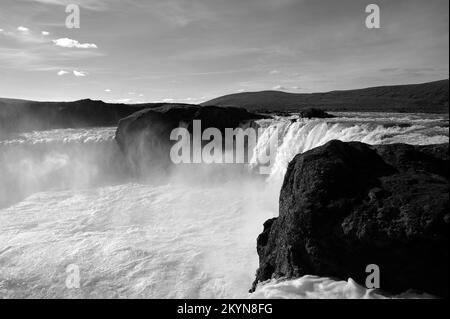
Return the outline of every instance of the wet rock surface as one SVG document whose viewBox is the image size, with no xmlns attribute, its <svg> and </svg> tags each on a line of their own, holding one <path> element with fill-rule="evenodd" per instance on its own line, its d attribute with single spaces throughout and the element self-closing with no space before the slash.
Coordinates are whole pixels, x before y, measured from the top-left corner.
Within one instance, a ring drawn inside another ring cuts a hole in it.
<svg viewBox="0 0 450 319">
<path fill-rule="evenodd" d="M 377 264 L 380 269 L 381 289 L 388 292 L 397 293 L 412 289 L 440 296 L 448 296 L 448 251 L 449 217 L 448 144 L 439 145 L 415 146 L 401 144 L 372 146 L 357 142 L 346 143 L 338 141 L 331 141 L 325 145 L 296 156 L 289 165 L 281 191 L 279 217 L 267 221 L 257 241 L 257 247 L 260 263 L 254 284 L 273 278 L 294 278 L 306 275 L 330 276 L 346 280 L 350 277 L 364 285 L 366 278 L 369 274 L 365 272 L 367 264 Z"/>
</svg>

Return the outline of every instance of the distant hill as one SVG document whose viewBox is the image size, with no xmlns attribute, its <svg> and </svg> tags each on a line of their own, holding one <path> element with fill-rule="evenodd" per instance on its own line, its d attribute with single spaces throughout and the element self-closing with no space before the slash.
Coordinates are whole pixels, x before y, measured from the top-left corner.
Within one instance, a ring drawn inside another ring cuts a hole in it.
<svg viewBox="0 0 450 319">
<path fill-rule="evenodd" d="M 277 91 L 268 91 L 227 95 L 201 104 L 203 105 L 243 107 L 254 112 L 277 112 L 300 111 L 309 108 L 316 108 L 331 111 L 360 111 L 405 112 L 446 113 L 449 109 L 449 80 L 442 80 L 423 84 L 379 87 L 345 91 L 335 91 L 326 93 L 296 94 Z M 169 103 L 125 104 L 113 104 L 87 99 L 71 102 L 41 102 L 13 99 L 0 99 L 0 134 L 22 131 L 50 129 L 57 128 L 71 128 L 105 126 L 116 126 L 119 120 L 143 109 L 158 107 Z"/>
<path fill-rule="evenodd" d="M 329 111 L 368 111 L 391 112 L 412 112 L 435 113 L 445 113 L 449 111 L 449 79 L 421 84 L 376 87 L 356 90 L 336 91 L 324 93 L 299 94 L 276 91 L 268 91 L 241 93 L 228 95 L 211 100 L 201 105 L 232 106 L 244 107 L 251 111 L 299 111 L 306 108 L 317 108 Z"/>
<path fill-rule="evenodd" d="M 117 125 L 119 120 L 137 111 L 147 108 L 160 106 L 165 103 L 139 104 L 134 105 L 120 104 L 110 104 L 100 101 L 96 101 L 88 99 L 71 102 L 37 102 L 24 100 L 8 99 L 0 99 L 0 133 L 8 133 L 20 131 L 41 130 L 55 128 L 75 128 L 79 127 L 112 126 Z"/>
</svg>

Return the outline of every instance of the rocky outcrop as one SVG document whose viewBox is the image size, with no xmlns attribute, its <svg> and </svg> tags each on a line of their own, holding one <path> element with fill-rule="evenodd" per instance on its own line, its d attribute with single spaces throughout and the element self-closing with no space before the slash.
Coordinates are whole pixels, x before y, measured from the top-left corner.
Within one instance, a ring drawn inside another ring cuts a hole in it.
<svg viewBox="0 0 450 319">
<path fill-rule="evenodd" d="M 259 282 L 274 278 L 286 277 L 291 278 L 308 274 L 346 279 L 350 277 L 364 285 L 367 274 L 365 270 L 368 264 L 377 264 L 380 269 L 381 289 L 393 293 L 414 289 L 440 296 L 448 296 L 449 212 L 448 145 L 413 146 L 404 144 L 373 146 L 355 142 L 349 143 L 332 141 L 325 145 L 296 156 L 289 165 L 280 194 L 279 217 L 267 221 L 257 241 L 257 246 L 260 262 L 254 286 Z"/>
<path fill-rule="evenodd" d="M 310 108 L 308 109 L 302 110 L 300 113 L 300 117 L 309 119 L 314 118 L 334 118 L 334 116 L 321 109 Z"/>
<path fill-rule="evenodd" d="M 193 120 L 201 120 L 201 124 L 202 130 L 209 128 L 216 128 L 223 132 L 227 128 L 235 128 L 250 123 L 254 120 L 264 118 L 264 116 L 248 112 L 247 110 L 241 108 L 223 107 L 217 107 L 213 106 L 203 107 L 197 105 L 177 104 L 168 104 L 163 106 L 140 111 L 120 120 L 116 133 L 116 140 L 122 150 L 127 156 L 132 166 L 140 171 L 147 167 L 164 169 L 170 166 L 170 148 L 176 141 L 170 141 L 170 134 L 173 129 L 180 127 L 186 127 L 191 133 Z"/>
</svg>

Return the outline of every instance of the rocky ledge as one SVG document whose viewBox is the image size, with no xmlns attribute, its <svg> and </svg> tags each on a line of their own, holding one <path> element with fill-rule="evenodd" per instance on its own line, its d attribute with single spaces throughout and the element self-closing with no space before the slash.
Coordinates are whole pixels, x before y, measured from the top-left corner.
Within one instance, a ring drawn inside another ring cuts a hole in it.
<svg viewBox="0 0 450 319">
<path fill-rule="evenodd" d="M 119 146 L 126 155 L 130 163 L 134 168 L 142 169 L 146 167 L 159 168 L 166 169 L 169 162 L 170 148 L 175 142 L 170 140 L 170 134 L 172 130 L 181 126 L 185 127 L 192 133 L 192 124 L 193 120 L 201 120 L 201 124 L 202 130 L 209 128 L 217 128 L 223 133 L 226 128 L 235 128 L 247 125 L 252 125 L 253 121 L 266 117 L 261 115 L 249 112 L 245 109 L 241 108 L 227 107 L 203 106 L 184 104 L 168 104 L 159 107 L 143 110 L 135 113 L 119 121 L 118 127 L 116 133 L 116 140 Z"/>
<path fill-rule="evenodd" d="M 314 118 L 332 118 L 336 117 L 332 115 L 321 109 L 310 108 L 308 109 L 302 110 L 300 113 L 300 117 L 303 118 L 311 119 Z"/>
<path fill-rule="evenodd" d="M 448 242 L 449 228 L 449 168 L 448 145 L 411 146 L 402 144 L 373 146 L 355 142 L 349 143 L 332 141 L 327 144 L 295 157 L 288 166 L 280 196 L 279 217 L 267 221 L 257 241 L 257 248 L 260 262 L 253 288 L 260 282 L 273 278 L 296 278 L 307 274 L 332 277 L 346 280 L 350 277 L 364 285 L 367 276 L 366 265 L 377 264 L 380 270 L 381 290 L 397 293 L 412 289 L 440 296 L 448 296 L 449 250 Z"/>
</svg>

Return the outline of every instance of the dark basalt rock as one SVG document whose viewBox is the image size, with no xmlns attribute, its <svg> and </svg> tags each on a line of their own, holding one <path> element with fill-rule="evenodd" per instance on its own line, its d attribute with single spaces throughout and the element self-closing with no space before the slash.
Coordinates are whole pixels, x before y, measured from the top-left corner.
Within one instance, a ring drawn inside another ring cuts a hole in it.
<svg viewBox="0 0 450 319">
<path fill-rule="evenodd" d="M 244 109 L 240 108 L 190 105 L 186 104 L 168 104 L 163 106 L 140 111 L 120 120 L 116 133 L 116 140 L 134 168 L 142 169 L 142 163 L 146 167 L 166 169 L 170 161 L 170 148 L 176 142 L 170 140 L 170 134 L 172 130 L 181 126 L 186 127 L 191 133 L 193 120 L 201 120 L 201 124 L 202 130 L 209 128 L 217 128 L 223 133 L 226 128 L 236 128 L 249 123 L 252 124 L 254 120 L 265 118 L 262 115 L 251 113 Z"/>
<path fill-rule="evenodd" d="M 266 116 L 248 112 L 245 108 L 226 107 L 208 106 L 203 107 L 199 107 L 192 119 L 201 120 L 202 126 L 204 128 L 212 127 L 217 128 L 222 131 L 226 128 L 235 128 L 240 126 L 244 122 L 251 120 L 266 118 Z M 192 121 L 190 118 L 188 121 Z"/>
<path fill-rule="evenodd" d="M 281 192 L 279 217 L 265 222 L 263 232 L 257 239 L 257 249 L 260 261 L 253 290 L 258 282 L 281 277 L 293 278 L 307 275 L 329 276 L 346 280 L 350 277 L 364 285 L 367 274 L 365 270 L 367 265 L 376 263 L 380 268 L 381 289 L 388 292 L 397 293 L 412 289 L 440 296 L 448 296 L 449 248 L 448 244 L 449 226 L 449 196 L 448 145 L 413 146 L 404 144 L 373 146 L 355 142 L 349 143 L 332 141 L 327 144 L 295 157 L 288 166 Z"/>
<path fill-rule="evenodd" d="M 326 111 L 320 109 L 310 108 L 311 109 L 307 109 L 300 112 L 300 117 L 309 119 L 314 118 L 332 118 L 336 117 L 332 115 L 327 113 Z"/>
</svg>

